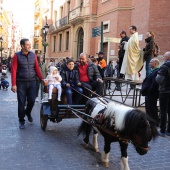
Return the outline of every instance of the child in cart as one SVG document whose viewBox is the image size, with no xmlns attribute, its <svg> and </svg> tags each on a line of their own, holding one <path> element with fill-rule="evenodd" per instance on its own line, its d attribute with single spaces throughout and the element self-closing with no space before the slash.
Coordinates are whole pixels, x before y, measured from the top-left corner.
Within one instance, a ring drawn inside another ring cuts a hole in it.
<svg viewBox="0 0 170 170">
<path fill-rule="evenodd" d="M 74 64 L 73 60 L 69 59 L 68 59 L 66 64 L 66 68 L 62 70 L 61 71 L 62 82 L 61 83 L 64 90 L 66 94 L 67 98 L 67 104 L 71 105 L 74 104 L 79 104 L 80 100 L 81 101 L 83 90 L 80 86 L 81 86 L 81 84 L 79 80 L 79 75 L 77 70 L 74 70 Z M 74 91 L 75 96 L 74 97 L 74 101 L 73 99 L 72 92 Z"/>
<path fill-rule="evenodd" d="M 49 95 L 48 99 L 50 99 L 48 100 L 52 99 L 52 94 L 53 88 L 57 88 L 58 90 L 58 101 L 61 101 L 61 94 L 62 92 L 61 83 L 60 83 L 62 79 L 60 75 L 59 74 L 58 70 L 55 66 L 51 66 L 50 69 L 50 74 L 48 75 L 47 76 L 45 80 L 43 81 L 48 81 Z"/>
</svg>

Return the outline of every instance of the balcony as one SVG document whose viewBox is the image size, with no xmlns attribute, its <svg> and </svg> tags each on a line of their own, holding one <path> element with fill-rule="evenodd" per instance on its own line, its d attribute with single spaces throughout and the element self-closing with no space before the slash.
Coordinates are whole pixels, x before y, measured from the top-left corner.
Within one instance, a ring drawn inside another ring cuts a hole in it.
<svg viewBox="0 0 170 170">
<path fill-rule="evenodd" d="M 66 26 L 68 23 L 68 16 L 65 17 L 55 22 L 55 25 L 56 29 L 60 29 L 62 27 Z"/>
<path fill-rule="evenodd" d="M 50 25 L 49 26 L 49 33 L 51 33 L 56 30 L 55 23 Z"/>
<path fill-rule="evenodd" d="M 69 21 L 70 23 L 74 23 L 79 22 L 83 20 L 82 17 L 83 16 L 82 13 L 82 6 L 80 6 L 74 9 L 75 10 L 70 11 L 69 17 Z"/>
<path fill-rule="evenodd" d="M 34 15 L 36 16 L 36 15 L 40 14 L 40 7 L 37 6 L 34 11 Z"/>
<path fill-rule="evenodd" d="M 39 25 L 39 20 L 34 20 L 34 27 L 38 27 Z"/>
</svg>

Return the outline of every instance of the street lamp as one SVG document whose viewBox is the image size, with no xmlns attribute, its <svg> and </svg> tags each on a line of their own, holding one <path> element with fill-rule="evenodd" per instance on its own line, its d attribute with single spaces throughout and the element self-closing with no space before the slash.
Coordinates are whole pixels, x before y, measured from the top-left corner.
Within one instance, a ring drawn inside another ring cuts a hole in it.
<svg viewBox="0 0 170 170">
<path fill-rule="evenodd" d="M 46 47 L 48 45 L 46 41 L 46 37 L 49 29 L 49 26 L 46 22 L 46 24 L 42 29 L 42 31 L 44 35 L 44 40 L 43 44 L 44 48 L 44 59 L 43 59 L 45 63 L 45 59 Z"/>
<path fill-rule="evenodd" d="M 4 38 L 0 37 L 1 47 L 1 64 L 2 62 L 2 52 L 3 50 L 2 45 L 3 39 Z"/>
</svg>

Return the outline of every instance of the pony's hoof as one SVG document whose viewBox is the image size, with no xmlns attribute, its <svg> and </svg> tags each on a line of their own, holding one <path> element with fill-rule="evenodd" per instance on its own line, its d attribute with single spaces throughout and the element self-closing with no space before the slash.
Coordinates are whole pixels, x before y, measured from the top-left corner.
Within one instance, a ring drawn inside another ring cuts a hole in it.
<svg viewBox="0 0 170 170">
<path fill-rule="evenodd" d="M 83 143 L 83 145 L 86 149 L 88 146 L 88 144 L 87 143 Z"/>
<path fill-rule="evenodd" d="M 98 148 L 94 148 L 95 153 L 96 152 L 99 152 L 99 149 Z"/>
<path fill-rule="evenodd" d="M 102 162 L 102 165 L 105 167 L 109 167 L 109 163 L 107 162 Z"/>
</svg>

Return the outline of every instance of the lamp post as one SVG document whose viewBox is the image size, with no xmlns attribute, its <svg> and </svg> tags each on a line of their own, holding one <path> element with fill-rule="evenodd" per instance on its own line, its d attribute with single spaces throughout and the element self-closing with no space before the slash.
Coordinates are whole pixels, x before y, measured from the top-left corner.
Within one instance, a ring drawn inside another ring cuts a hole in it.
<svg viewBox="0 0 170 170">
<path fill-rule="evenodd" d="M 1 64 L 2 62 L 2 49 L 3 51 L 2 45 L 3 39 L 4 38 L 0 37 L 1 47 Z"/>
<path fill-rule="evenodd" d="M 46 47 L 47 46 L 46 42 L 46 38 L 49 28 L 49 26 L 46 22 L 46 24 L 42 29 L 42 31 L 44 35 L 44 40 L 43 44 L 44 48 L 44 59 L 43 59 L 45 63 L 45 61 Z"/>
</svg>

